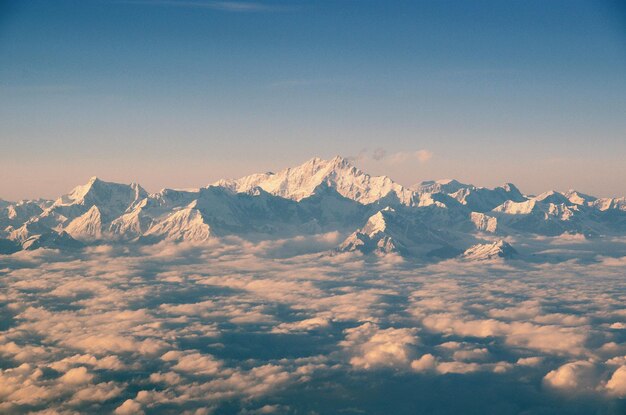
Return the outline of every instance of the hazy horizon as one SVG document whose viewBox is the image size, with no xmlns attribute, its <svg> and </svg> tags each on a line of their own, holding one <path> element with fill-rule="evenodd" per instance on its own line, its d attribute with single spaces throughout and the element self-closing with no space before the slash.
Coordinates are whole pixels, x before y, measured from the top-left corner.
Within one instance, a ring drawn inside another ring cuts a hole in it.
<svg viewBox="0 0 626 415">
<path fill-rule="evenodd" d="M 381 155 L 380 148 L 370 152 L 363 150 L 356 156 L 340 156 L 347 159 L 354 165 L 368 174 L 389 177 L 396 182 L 406 187 L 411 187 L 423 181 L 435 180 L 457 180 L 463 183 L 481 187 L 493 188 L 507 183 L 511 183 L 518 187 L 523 194 L 536 195 L 552 190 L 563 192 L 570 190 L 575 190 L 597 197 L 622 197 L 626 195 L 626 191 L 620 194 L 606 194 L 589 192 L 584 189 L 570 186 L 551 186 L 546 182 L 543 187 L 537 186 L 523 186 L 518 182 L 497 176 L 486 174 L 483 183 L 452 176 L 427 177 L 412 179 L 403 173 L 402 169 L 411 164 L 417 165 L 418 169 L 429 163 L 435 155 L 427 150 L 421 150 L 414 152 L 402 152 Z M 90 178 L 95 176 L 104 181 L 126 184 L 137 183 L 150 193 L 155 193 L 165 188 L 178 189 L 195 189 L 209 185 L 221 179 L 235 179 L 256 173 L 272 172 L 276 173 L 286 168 L 295 167 L 311 159 L 301 160 L 292 165 L 279 166 L 277 162 L 272 163 L 276 168 L 261 168 L 255 171 L 241 167 L 242 173 L 219 177 L 209 171 L 206 180 L 202 181 L 202 174 L 198 172 L 197 178 L 192 179 L 188 185 L 185 178 L 175 178 L 173 181 L 171 176 L 158 175 L 164 182 L 159 182 L 157 178 L 146 175 L 146 181 L 142 181 L 123 174 L 109 173 L 105 175 L 93 174 L 89 175 L 79 174 L 73 184 L 68 183 L 73 178 L 73 174 L 65 175 L 65 180 L 57 182 L 49 176 L 41 178 L 42 182 L 33 183 L 37 185 L 47 184 L 43 194 L 23 193 L 26 189 L 18 188 L 16 195 L 26 194 L 26 196 L 10 198 L 0 194 L 0 200 L 11 201 L 42 199 L 53 200 L 69 192 L 77 186 L 83 185 L 88 182 Z M 398 173 L 404 180 L 398 180 L 392 175 L 385 173 L 390 171 Z M 329 156 L 322 159 L 329 159 L 334 156 Z M 536 189 L 531 192 L 527 189 Z M 57 173 L 68 173 L 64 171 Z"/>
</svg>

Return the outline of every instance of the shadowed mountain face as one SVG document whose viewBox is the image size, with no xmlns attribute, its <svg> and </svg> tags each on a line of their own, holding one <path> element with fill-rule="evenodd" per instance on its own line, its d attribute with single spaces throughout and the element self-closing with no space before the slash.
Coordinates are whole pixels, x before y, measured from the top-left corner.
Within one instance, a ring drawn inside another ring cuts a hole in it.
<svg viewBox="0 0 626 415">
<path fill-rule="evenodd" d="M 255 174 L 234 180 L 223 180 L 195 191 L 165 189 L 150 195 L 137 184 L 128 185 L 105 182 L 95 177 L 54 201 L 22 201 L 17 203 L 3 202 L 0 206 L 0 235 L 5 251 L 51 245 L 60 249 L 111 240 L 146 242 L 163 240 L 200 242 L 217 237 L 233 236 L 266 240 L 336 231 L 348 238 L 338 246 L 338 251 L 357 251 L 367 254 L 397 253 L 407 257 L 447 257 L 465 252 L 464 258 L 483 257 L 475 254 L 496 241 L 534 235 L 553 237 L 570 234 L 592 237 L 626 235 L 626 198 L 596 198 L 572 190 L 565 193 L 549 191 L 538 196 L 523 195 L 512 183 L 491 189 L 464 184 L 454 180 L 429 181 L 407 188 L 384 176 L 370 176 L 340 156 L 330 160 L 312 159 L 301 165 L 274 173 Z M 487 257 L 511 257 L 496 253 Z"/>
</svg>

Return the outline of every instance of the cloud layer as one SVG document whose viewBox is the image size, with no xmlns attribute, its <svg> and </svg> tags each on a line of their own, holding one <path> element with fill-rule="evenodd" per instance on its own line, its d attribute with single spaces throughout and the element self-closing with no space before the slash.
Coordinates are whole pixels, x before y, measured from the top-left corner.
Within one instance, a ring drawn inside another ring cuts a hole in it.
<svg viewBox="0 0 626 415">
<path fill-rule="evenodd" d="M 491 262 L 471 264 L 452 260 L 428 265 L 408 263 L 394 256 L 368 258 L 352 252 L 332 256 L 301 252 L 318 247 L 317 236 L 308 241 L 297 240 L 303 248 L 294 257 L 291 241 L 266 241 L 257 244 L 235 240 L 218 244 L 163 243 L 152 246 L 101 245 L 70 253 L 42 249 L 1 256 L 0 413 L 190 413 L 336 413 L 342 411 L 373 413 L 415 413 L 416 408 L 439 413 L 458 413 L 463 410 L 484 413 L 586 413 L 594 407 L 615 415 L 626 410 L 626 325 L 624 257 L 542 264 Z M 474 394 L 483 392 L 484 399 L 475 403 Z"/>
</svg>

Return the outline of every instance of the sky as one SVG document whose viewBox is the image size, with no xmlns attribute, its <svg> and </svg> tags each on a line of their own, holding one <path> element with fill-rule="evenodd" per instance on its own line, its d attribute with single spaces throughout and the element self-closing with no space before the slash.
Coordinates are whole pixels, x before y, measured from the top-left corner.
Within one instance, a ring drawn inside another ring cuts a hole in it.
<svg viewBox="0 0 626 415">
<path fill-rule="evenodd" d="M 512 182 L 528 193 L 574 188 L 599 196 L 626 196 L 626 6 L 618 1 L 401 1 L 241 2 L 190 0 L 47 1 L 0 1 L 0 198 L 11 200 L 39 197 L 54 198 L 95 175 L 109 181 L 138 182 L 152 192 L 164 187 L 198 187 L 224 177 L 234 177 L 297 165 L 313 157 L 347 156 L 370 174 L 386 174 L 406 186 L 428 179 L 453 178 L 485 187 Z"/>
</svg>

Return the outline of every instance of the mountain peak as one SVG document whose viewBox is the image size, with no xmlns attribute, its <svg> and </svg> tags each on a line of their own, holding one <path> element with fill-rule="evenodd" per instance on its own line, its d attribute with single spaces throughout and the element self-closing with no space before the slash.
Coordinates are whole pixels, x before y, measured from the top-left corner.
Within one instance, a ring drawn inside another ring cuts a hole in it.
<svg viewBox="0 0 626 415">
<path fill-rule="evenodd" d="M 567 204 L 570 202 L 566 196 L 561 193 L 554 190 L 550 190 L 543 193 L 539 195 L 534 198 L 535 200 L 540 201 L 544 203 L 563 204 Z"/>
<path fill-rule="evenodd" d="M 439 179 L 435 181 L 437 184 L 446 185 L 461 185 L 461 183 L 455 179 Z"/>
<path fill-rule="evenodd" d="M 512 258 L 517 255 L 517 251 L 507 242 L 503 240 L 499 240 L 493 243 L 479 244 L 475 245 L 466 250 L 463 254 L 462 257 L 468 260 L 476 260 L 480 261 L 485 260 L 490 260 L 499 258 L 508 259 Z"/>
<path fill-rule="evenodd" d="M 411 187 L 420 193 L 442 193 L 451 194 L 463 189 L 473 188 L 474 186 L 462 183 L 454 179 L 441 179 L 437 180 L 433 180 L 423 181 L 416 185 Z"/>
<path fill-rule="evenodd" d="M 200 242 L 208 240 L 212 234 L 210 226 L 206 222 L 201 212 L 194 207 L 187 207 L 175 211 L 168 215 L 163 221 L 152 226 L 145 234 L 149 236 L 154 236 L 176 241 L 189 241 Z"/>
<path fill-rule="evenodd" d="M 517 187 L 512 183 L 507 182 L 501 186 L 499 186 L 507 192 L 521 195 L 521 193 Z"/>
<path fill-rule="evenodd" d="M 341 156 L 337 155 L 330 159 L 329 162 L 330 164 L 338 166 L 352 166 L 351 162 L 347 159 Z"/>
<path fill-rule="evenodd" d="M 65 229 L 66 232 L 74 238 L 79 240 L 82 239 L 96 239 L 101 237 L 102 233 L 102 223 L 100 211 L 96 205 L 93 205 L 87 212 L 73 220 L 69 224 Z"/>
<path fill-rule="evenodd" d="M 564 196 L 572 203 L 578 205 L 583 205 L 595 202 L 597 198 L 580 192 L 573 189 L 571 189 L 564 193 Z"/>
<path fill-rule="evenodd" d="M 536 209 L 537 204 L 537 200 L 533 199 L 531 199 L 521 202 L 517 202 L 510 200 L 506 201 L 492 210 L 494 212 L 503 213 L 513 215 L 523 215 L 528 214 L 532 212 Z"/>
<path fill-rule="evenodd" d="M 345 239 L 338 249 L 342 252 L 351 251 L 358 251 L 366 254 L 373 252 L 381 254 L 394 252 L 403 256 L 424 255 L 431 251 L 451 248 L 446 241 L 436 232 L 412 214 L 405 210 L 397 210 L 387 207 L 370 216 L 363 227 L 358 229 Z"/>
<path fill-rule="evenodd" d="M 85 213 L 93 206 L 97 206 L 102 217 L 102 222 L 110 222 L 126 211 L 130 209 L 139 201 L 148 196 L 147 192 L 137 184 L 128 185 L 104 181 L 93 175 L 86 184 L 77 186 L 69 193 L 60 197 L 46 210 L 45 214 L 49 216 L 57 213 L 68 218 L 75 218 Z"/>
<path fill-rule="evenodd" d="M 361 232 L 365 234 L 371 238 L 379 232 L 385 232 L 387 225 L 386 214 L 387 216 L 390 212 L 394 212 L 393 210 L 389 210 L 385 209 L 378 212 L 371 216 L 367 221 Z"/>
<path fill-rule="evenodd" d="M 386 176 L 371 176 L 363 172 L 354 166 L 346 159 L 340 156 L 336 156 L 331 159 L 325 160 L 318 157 L 313 158 L 298 166 L 284 169 L 274 174 L 257 174 L 248 176 L 235 180 L 223 180 L 216 183 L 217 186 L 226 187 L 236 192 L 245 192 L 254 187 L 259 187 L 273 195 L 298 201 L 313 196 L 320 187 L 332 188 L 343 197 L 353 200 L 362 204 L 371 204 L 391 195 L 401 204 L 410 205 L 414 203 L 415 196 L 414 192 L 394 182 Z"/>
<path fill-rule="evenodd" d="M 314 174 L 322 171 L 326 174 L 330 174 L 341 170 L 354 168 L 354 166 L 346 159 L 338 155 L 330 159 L 324 159 L 317 157 L 313 158 L 299 166 L 294 167 L 287 170 L 305 170 L 309 169 Z"/>
</svg>

